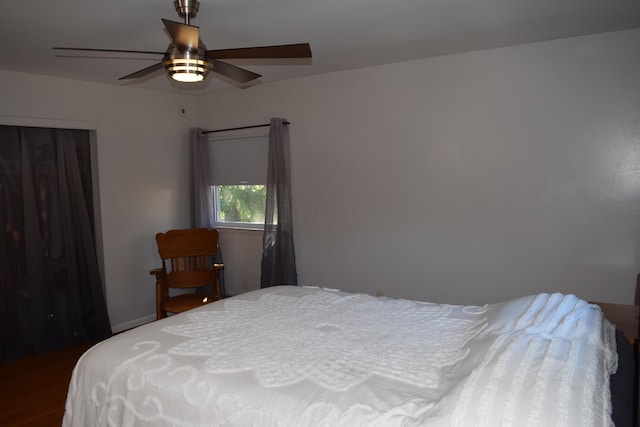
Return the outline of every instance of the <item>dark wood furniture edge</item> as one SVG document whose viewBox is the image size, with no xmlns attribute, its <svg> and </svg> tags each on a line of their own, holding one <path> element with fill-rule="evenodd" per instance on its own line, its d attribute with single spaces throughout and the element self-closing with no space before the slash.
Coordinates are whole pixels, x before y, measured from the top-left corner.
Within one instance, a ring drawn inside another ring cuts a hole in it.
<svg viewBox="0 0 640 427">
<path fill-rule="evenodd" d="M 631 305 L 595 302 L 601 309 L 605 317 L 616 326 L 616 329 L 621 330 L 633 345 L 637 345 L 639 333 L 639 319 L 640 307 L 636 305 Z"/>
<path fill-rule="evenodd" d="M 619 304 L 592 302 L 600 307 L 606 319 L 615 325 L 616 329 L 622 331 L 626 337 L 631 343 L 635 360 L 634 363 L 633 383 L 634 387 L 633 394 L 633 400 L 635 403 L 633 418 L 633 422 L 636 427 L 640 427 L 640 412 L 637 407 L 640 406 L 640 351 L 639 347 L 640 329 L 640 273 L 636 278 L 636 285 L 633 305 L 629 304 Z"/>
</svg>

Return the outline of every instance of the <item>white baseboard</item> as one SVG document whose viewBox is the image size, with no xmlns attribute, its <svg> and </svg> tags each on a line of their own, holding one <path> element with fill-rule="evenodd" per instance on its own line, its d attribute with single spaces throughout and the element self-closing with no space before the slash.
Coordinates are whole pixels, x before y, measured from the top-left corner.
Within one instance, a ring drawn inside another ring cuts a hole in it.
<svg viewBox="0 0 640 427">
<path fill-rule="evenodd" d="M 112 325 L 112 332 L 115 334 L 126 330 L 131 329 L 136 327 L 156 320 L 156 315 L 152 314 L 141 318 L 136 319 L 116 325 Z"/>
</svg>

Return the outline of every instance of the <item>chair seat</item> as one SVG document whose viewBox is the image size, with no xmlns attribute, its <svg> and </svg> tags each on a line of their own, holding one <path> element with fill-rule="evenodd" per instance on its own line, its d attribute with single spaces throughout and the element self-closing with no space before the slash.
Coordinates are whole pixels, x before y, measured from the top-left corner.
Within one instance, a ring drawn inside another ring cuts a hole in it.
<svg viewBox="0 0 640 427">
<path fill-rule="evenodd" d="M 192 309 L 212 302 L 216 299 L 214 295 L 199 293 L 191 293 L 171 297 L 164 301 L 164 309 L 169 312 L 178 313 Z"/>
</svg>

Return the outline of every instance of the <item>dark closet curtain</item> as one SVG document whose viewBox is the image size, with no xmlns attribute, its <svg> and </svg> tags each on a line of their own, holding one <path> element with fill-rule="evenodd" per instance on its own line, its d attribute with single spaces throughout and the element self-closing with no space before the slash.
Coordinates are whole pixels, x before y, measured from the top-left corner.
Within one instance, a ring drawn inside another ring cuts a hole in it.
<svg viewBox="0 0 640 427">
<path fill-rule="evenodd" d="M 292 201 L 290 170 L 289 141 L 289 134 L 286 120 L 281 118 L 272 118 L 270 124 L 265 219 L 263 242 L 263 255 L 261 263 L 261 288 L 279 285 L 297 285 L 297 274 L 293 239 Z"/>
<path fill-rule="evenodd" d="M 0 259 L 0 360 L 7 360 L 28 351 L 42 353 L 63 347 L 74 342 L 95 342 L 109 337 L 111 332 L 95 249 L 90 147 L 90 131 L 0 126 Z"/>
</svg>

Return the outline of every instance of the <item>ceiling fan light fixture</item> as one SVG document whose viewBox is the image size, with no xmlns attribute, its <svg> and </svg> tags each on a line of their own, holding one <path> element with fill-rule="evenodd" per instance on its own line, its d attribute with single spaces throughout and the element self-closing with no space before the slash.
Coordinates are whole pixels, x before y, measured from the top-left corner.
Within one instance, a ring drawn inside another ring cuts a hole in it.
<svg viewBox="0 0 640 427">
<path fill-rule="evenodd" d="M 205 48 L 203 44 L 198 50 L 181 50 L 172 44 L 168 49 L 163 60 L 163 65 L 169 76 L 176 81 L 189 83 L 200 82 L 205 79 L 209 71 L 213 68 L 213 64 L 204 56 Z"/>
<path fill-rule="evenodd" d="M 165 61 L 164 66 L 170 77 L 175 80 L 181 82 L 199 82 L 204 80 L 211 68 L 211 64 L 209 62 L 199 59 L 185 59 L 176 58 Z"/>
</svg>

